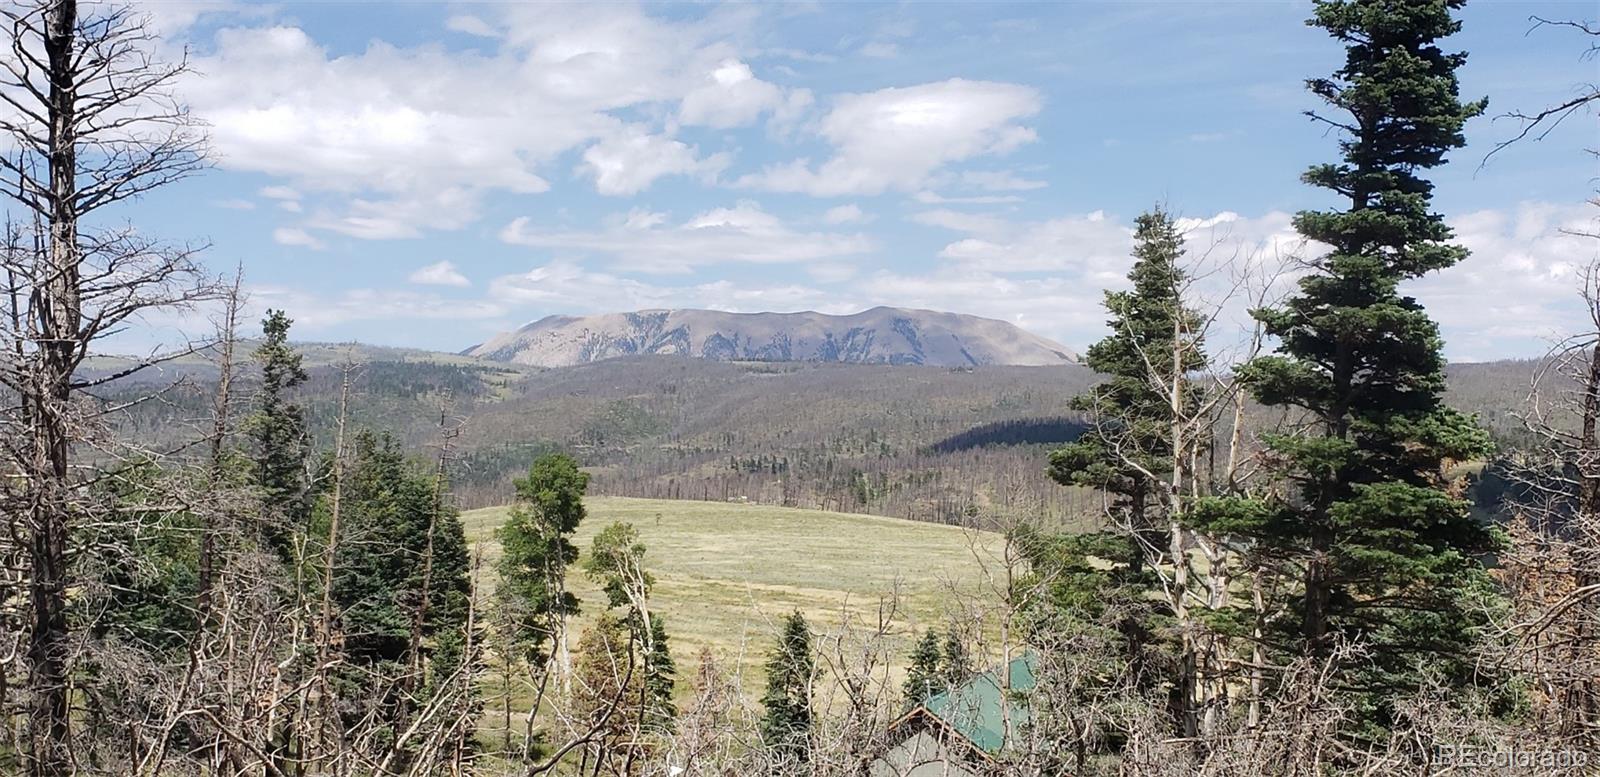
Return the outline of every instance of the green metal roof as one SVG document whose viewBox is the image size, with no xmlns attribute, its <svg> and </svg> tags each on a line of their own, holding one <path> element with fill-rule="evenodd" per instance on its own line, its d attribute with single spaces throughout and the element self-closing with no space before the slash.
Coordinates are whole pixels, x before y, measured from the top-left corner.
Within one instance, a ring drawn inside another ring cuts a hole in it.
<svg viewBox="0 0 1600 777">
<path fill-rule="evenodd" d="M 1037 656 L 1028 653 L 1011 661 L 1008 666 L 1009 686 L 1014 696 L 1006 700 L 998 669 L 979 674 L 958 687 L 931 697 L 922 705 L 930 714 L 989 754 L 999 754 L 1005 745 L 1005 720 L 1008 707 L 1012 731 L 1026 724 L 1029 718 L 1028 707 L 1015 697 L 1015 693 L 1033 690 L 1035 683 Z"/>
</svg>

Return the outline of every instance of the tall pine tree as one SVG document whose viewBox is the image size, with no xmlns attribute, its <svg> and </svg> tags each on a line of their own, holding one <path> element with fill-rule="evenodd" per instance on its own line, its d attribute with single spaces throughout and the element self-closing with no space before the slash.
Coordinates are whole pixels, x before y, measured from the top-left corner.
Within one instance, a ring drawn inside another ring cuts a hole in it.
<svg viewBox="0 0 1600 777">
<path fill-rule="evenodd" d="M 268 310 L 262 322 L 263 338 L 253 355 L 261 370 L 261 385 L 255 400 L 255 411 L 245 422 L 244 429 L 250 441 L 250 454 L 255 466 L 257 486 L 261 491 L 264 513 L 262 539 L 286 561 L 292 560 L 292 532 L 305 517 L 308 507 L 305 462 L 310 452 L 304 410 L 290 399 L 290 393 L 308 379 L 300 355 L 287 341 L 292 320 L 279 310 Z"/>
<path fill-rule="evenodd" d="M 1278 354 L 1255 359 L 1242 373 L 1262 404 L 1302 408 L 1309 421 L 1302 429 L 1266 440 L 1290 487 L 1262 515 L 1259 550 L 1296 587 L 1278 644 L 1289 654 L 1326 659 L 1342 644 L 1359 643 L 1369 656 L 1340 674 L 1341 683 L 1370 702 L 1366 719 L 1383 725 L 1389 701 L 1416 685 L 1421 662 L 1458 681 L 1464 677 L 1473 618 L 1465 601 L 1483 579 L 1479 557 L 1494 549 L 1494 536 L 1452 492 L 1445 476 L 1450 463 L 1484 454 L 1488 438 L 1467 418 L 1441 405 L 1444 365 L 1438 328 L 1416 300 L 1399 292 L 1400 283 L 1456 264 L 1468 255 L 1430 204 L 1434 186 L 1420 175 L 1463 144 L 1462 125 L 1485 109 L 1484 101 L 1462 102 L 1456 73 L 1467 55 L 1441 51 L 1436 42 L 1458 31 L 1452 12 L 1463 0 L 1321 0 L 1310 22 L 1346 46 L 1345 64 L 1330 77 L 1307 82 L 1332 111 L 1310 115 L 1342 132 L 1340 162 L 1312 166 L 1302 178 L 1345 199 L 1344 208 L 1299 212 L 1294 223 L 1301 234 L 1331 247 L 1284 305 L 1255 312 L 1269 334 L 1279 339 Z"/>
<path fill-rule="evenodd" d="M 1134 265 L 1129 274 L 1132 290 L 1105 292 L 1104 302 L 1110 334 L 1089 348 L 1083 362 L 1106 380 L 1072 401 L 1073 408 L 1090 416 L 1096 423 L 1082 437 L 1051 454 L 1051 475 L 1060 482 L 1097 488 L 1112 496 L 1112 520 L 1148 546 L 1161 546 L 1163 529 L 1157 519 L 1162 512 L 1166 486 L 1162 478 L 1172 469 L 1172 409 L 1168 386 L 1207 366 L 1196 331 L 1201 327 L 1198 315 L 1184 307 L 1179 294 L 1188 278 L 1179 264 L 1183 255 L 1182 237 L 1171 215 L 1159 208 L 1136 218 Z M 1197 401 L 1194 393 L 1184 392 L 1190 405 Z"/>
<path fill-rule="evenodd" d="M 1043 627 L 1070 630 L 1111 628 L 1116 634 L 1107 636 L 1127 658 L 1125 677 L 1107 678 L 1109 682 L 1144 688 L 1170 680 L 1172 710 L 1184 735 L 1193 735 L 1194 660 L 1187 641 L 1180 640 L 1177 671 L 1172 670 L 1170 627 L 1185 594 L 1180 586 L 1163 586 L 1156 576 L 1155 563 L 1179 564 L 1168 555 L 1182 546 L 1176 477 L 1172 472 L 1190 443 L 1174 432 L 1199 406 L 1201 397 L 1188 377 L 1207 366 L 1200 336 L 1201 316 L 1185 307 L 1181 294 L 1189 279 L 1182 266 L 1183 237 L 1170 213 L 1158 208 L 1137 217 L 1131 290 L 1105 292 L 1109 334 L 1088 349 L 1084 363 L 1105 377 L 1103 382 L 1073 400 L 1073 407 L 1092 419 L 1091 429 L 1051 455 L 1051 475 L 1061 483 L 1096 488 L 1110 497 L 1110 526 L 1101 532 L 1065 538 L 1030 537 L 1024 545 L 1037 567 L 1058 572 L 1046 602 L 1061 611 Z M 1109 569 L 1090 563 L 1092 558 L 1111 563 Z M 1169 599 L 1168 612 L 1161 612 L 1162 593 Z"/>
</svg>

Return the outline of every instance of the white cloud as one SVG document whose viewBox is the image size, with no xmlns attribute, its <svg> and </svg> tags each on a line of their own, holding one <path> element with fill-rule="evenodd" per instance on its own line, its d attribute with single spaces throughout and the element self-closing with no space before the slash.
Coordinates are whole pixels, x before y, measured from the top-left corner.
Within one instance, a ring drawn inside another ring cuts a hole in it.
<svg viewBox="0 0 1600 777">
<path fill-rule="evenodd" d="M 985 195 L 962 197 L 947 197 L 931 191 L 916 192 L 912 199 L 924 204 L 1001 204 L 1021 202 L 1024 198 L 1014 195 Z"/>
<path fill-rule="evenodd" d="M 996 234 L 1006 231 L 1009 226 L 1008 222 L 996 216 L 969 213 L 942 209 L 914 213 L 908 220 L 924 225 L 935 226 L 954 231 L 984 234 Z"/>
<path fill-rule="evenodd" d="M 741 201 L 732 207 L 714 209 L 696 215 L 676 226 L 668 226 L 655 214 L 631 213 L 625 222 L 599 231 L 561 231 L 536 228 L 528 218 L 517 218 L 502 231 L 501 238 L 507 243 L 532 247 L 608 255 L 617 258 L 626 267 L 653 272 L 680 272 L 692 267 L 725 262 L 745 262 L 762 264 L 808 262 L 859 255 L 871 251 L 875 244 L 865 235 L 834 232 L 799 232 L 751 201 Z"/>
<path fill-rule="evenodd" d="M 1048 183 L 1038 180 L 1024 179 L 1009 171 L 968 171 L 961 174 L 962 183 L 988 191 L 1020 191 L 1041 189 L 1047 187 Z"/>
<path fill-rule="evenodd" d="M 1101 289 L 1070 277 L 1016 278 L 978 268 L 947 267 L 931 273 L 918 275 L 881 271 L 854 281 L 851 285 L 859 291 L 861 306 L 890 305 L 962 312 L 1009 321 L 1027 330 L 1056 340 L 1075 349 L 1080 349 L 1097 337 L 1105 316 L 1100 306 Z"/>
<path fill-rule="evenodd" d="M 278 286 L 257 286 L 249 290 L 252 304 L 285 310 L 295 321 L 297 330 L 324 331 L 341 324 L 358 321 L 415 320 L 478 321 L 498 318 L 506 314 L 503 304 L 490 300 L 466 300 L 442 298 L 436 295 L 403 290 L 354 289 L 331 295 L 319 295 L 302 290 Z"/>
<path fill-rule="evenodd" d="M 820 262 L 810 262 L 805 265 L 805 271 L 811 278 L 821 283 L 840 283 L 851 279 L 857 276 L 859 272 L 859 267 L 848 263 L 824 261 Z"/>
<path fill-rule="evenodd" d="M 282 245 L 306 247 L 315 250 L 323 249 L 324 243 L 303 229 L 291 227 L 281 227 L 274 230 L 273 235 L 274 241 Z"/>
<path fill-rule="evenodd" d="M 1032 224 L 1013 225 L 993 219 L 979 219 L 945 211 L 935 211 L 931 220 L 945 226 L 978 234 L 947 245 L 939 254 L 944 259 L 997 272 L 1022 272 L 1064 270 L 1087 272 L 1091 280 L 1106 280 L 1118 276 L 1117 270 L 1125 265 L 1132 243 L 1132 229 L 1098 211 L 1083 215 L 1066 216 Z"/>
<path fill-rule="evenodd" d="M 1508 354 L 1534 355 L 1545 344 L 1588 325 L 1579 295 L 1581 273 L 1588 264 L 1600 259 L 1600 240 L 1571 233 L 1596 231 L 1600 209 L 1584 204 L 1562 205 L 1535 202 L 1518 204 L 1514 209 L 1477 211 L 1449 219 L 1459 242 L 1473 251 L 1462 264 L 1406 284 L 1405 290 L 1414 294 L 1440 323 L 1451 359 L 1476 360 L 1502 357 Z"/>
<path fill-rule="evenodd" d="M 689 166 L 675 139 L 646 135 L 643 141 L 612 112 L 627 110 L 658 116 L 707 84 L 707 76 L 740 59 L 732 42 L 751 22 L 750 9 L 712 9 L 687 22 L 654 18 L 636 6 L 527 6 L 508 4 L 485 9 L 479 17 L 455 16 L 448 25 L 461 32 L 499 34 L 493 52 L 455 51 L 431 44 L 400 48 L 377 40 L 356 53 L 336 54 L 293 25 L 220 29 L 180 89 L 198 117 L 207 121 L 220 167 L 280 177 L 286 185 L 320 196 L 322 217 L 304 228 L 369 219 L 372 203 L 400 212 L 435 211 L 414 230 L 458 228 L 474 220 L 480 195 L 487 192 L 538 193 L 550 188 L 540 168 L 577 149 L 592 148 L 591 160 L 613 191 L 628 191 Z M 793 100 L 793 93 L 774 103 L 766 82 L 739 81 L 734 71 L 734 103 L 691 110 L 713 125 L 743 119 L 751 111 L 783 111 Z M 726 164 L 725 157 L 712 154 L 695 172 Z M 346 230 L 387 237 L 400 229 Z M 645 165 L 638 171 L 607 168 L 607 163 Z M 461 194 L 443 200 L 434 194 L 447 189 Z M 435 212 L 446 205 L 459 209 L 453 214 Z M 626 155 L 630 143 L 647 146 Z"/>
<path fill-rule="evenodd" d="M 342 213 L 320 212 L 307 221 L 307 226 L 368 240 L 407 239 L 420 237 L 425 229 L 453 230 L 461 228 L 476 219 L 481 195 L 477 190 L 461 187 L 451 187 L 434 191 L 377 199 L 352 198 Z"/>
<path fill-rule="evenodd" d="M 800 49 L 778 47 L 780 48 L 768 48 L 761 51 L 762 54 L 767 56 L 787 59 L 800 62 L 823 63 L 832 63 L 837 61 L 838 57 L 832 54 L 820 52 L 813 52 Z"/>
<path fill-rule="evenodd" d="M 727 165 L 730 159 L 721 153 L 704 159 L 699 158 L 696 148 L 662 135 L 651 134 L 641 126 L 632 125 L 584 150 L 579 170 L 594 178 L 596 192 L 612 196 L 631 196 L 649 187 L 657 179 L 665 176 L 699 174 L 714 179 Z"/>
<path fill-rule="evenodd" d="M 859 311 L 858 303 L 841 298 L 838 294 L 798 284 L 767 284 L 752 286 L 721 280 L 699 284 L 678 286 L 656 285 L 611 273 L 592 271 L 571 260 L 554 260 L 525 273 L 503 276 L 490 283 L 490 297 L 499 304 L 538 314 L 553 312 L 609 312 L 666 307 L 690 307 L 745 312 L 809 309 L 839 313 Z"/>
<path fill-rule="evenodd" d="M 747 125 L 753 122 L 763 113 L 783 106 L 787 98 L 781 88 L 774 84 L 758 79 L 748 65 L 738 59 L 728 59 L 720 63 L 705 76 L 703 83 L 684 96 L 679 109 L 679 120 L 686 125 L 698 125 L 724 129 Z"/>
<path fill-rule="evenodd" d="M 592 272 L 571 260 L 555 260 L 525 273 L 495 278 L 490 284 L 490 293 L 493 298 L 512 305 L 531 306 L 542 311 L 578 311 L 587 312 L 633 310 L 682 304 L 675 289 L 655 286 L 609 273 Z"/>
<path fill-rule="evenodd" d="M 836 149 L 833 157 L 815 167 L 806 158 L 768 167 L 760 173 L 740 178 L 740 186 L 823 196 L 880 193 L 888 189 L 915 190 L 943 165 L 983 155 L 1002 154 L 1035 139 L 1035 131 L 1017 122 L 1039 111 L 1040 95 L 1029 87 L 1005 83 L 952 79 L 947 81 L 841 96 L 820 123 L 818 131 Z"/>
<path fill-rule="evenodd" d="M 823 214 L 823 222 L 830 224 L 860 223 L 867 220 L 862 210 L 858 205 L 851 203 L 830 208 Z"/>
<path fill-rule="evenodd" d="M 500 34 L 487 22 L 477 16 L 468 14 L 462 14 L 449 17 L 446 23 L 447 29 L 470 35 L 487 38 L 497 38 Z"/>
<path fill-rule="evenodd" d="M 258 194 L 263 197 L 276 200 L 297 200 L 301 198 L 301 194 L 295 189 L 289 186 L 275 185 L 263 187 L 258 190 Z"/>
<path fill-rule="evenodd" d="M 458 287 L 465 287 L 470 286 L 470 282 L 464 275 L 459 272 L 454 263 L 447 260 L 419 268 L 411 273 L 408 277 L 408 281 L 414 284 L 425 285 L 436 285 Z"/>
<path fill-rule="evenodd" d="M 165 40 L 175 40 L 183 37 L 192 26 L 202 18 L 237 17 L 249 18 L 264 15 L 265 10 L 259 6 L 232 0 L 161 0 L 154 2 L 148 1 L 137 3 L 136 10 L 146 16 L 152 31 Z"/>
<path fill-rule="evenodd" d="M 438 182 L 440 177 L 470 177 L 489 186 L 519 191 L 540 191 L 546 187 L 519 151 L 556 152 L 581 137 L 582 129 L 566 127 L 569 137 L 526 137 L 527 133 L 511 125 L 513 112 L 472 104 L 491 97 L 489 82 L 473 85 L 474 78 L 504 78 L 505 63 L 430 49 L 402 50 L 379 42 L 360 55 L 333 58 L 299 28 L 275 27 L 260 29 L 226 29 L 217 34 L 217 54 L 197 61 L 197 70 L 207 74 L 185 85 L 198 114 L 210 123 L 222 166 L 288 177 L 305 187 L 338 191 L 366 189 L 402 191 Z"/>
<path fill-rule="evenodd" d="M 636 208 L 627 213 L 623 221 L 623 228 L 631 230 L 641 230 L 650 229 L 666 222 L 667 214 Z"/>
</svg>

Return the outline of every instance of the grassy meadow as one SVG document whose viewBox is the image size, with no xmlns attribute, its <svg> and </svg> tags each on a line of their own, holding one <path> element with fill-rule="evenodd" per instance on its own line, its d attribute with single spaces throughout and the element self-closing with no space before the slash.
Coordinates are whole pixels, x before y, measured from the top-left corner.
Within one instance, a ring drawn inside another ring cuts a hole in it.
<svg viewBox="0 0 1600 777">
<path fill-rule="evenodd" d="M 762 689 L 761 663 L 776 637 L 780 617 L 798 608 L 823 635 L 836 630 L 848 612 L 863 629 L 875 627 L 880 600 L 898 589 L 901 596 L 893 634 L 896 671 L 902 669 L 914 634 L 942 625 L 952 589 L 975 593 L 982 589 L 982 559 L 993 565 L 997 538 L 954 527 L 872 516 L 749 504 L 603 497 L 586 498 L 587 516 L 577 533 L 576 543 L 585 555 L 596 532 L 617 521 L 634 524 L 647 548 L 646 567 L 657 580 L 652 599 L 654 610 L 664 616 L 679 670 L 679 692 L 686 691 L 701 648 L 709 647 L 725 667 L 739 667 L 744 691 L 754 699 Z M 462 516 L 469 542 L 482 549 L 484 585 L 493 586 L 493 564 L 500 554 L 493 530 L 504 522 L 509 507 L 493 507 L 465 512 Z M 582 601 L 583 612 L 568 637 L 574 649 L 582 626 L 606 605 L 604 596 L 576 565 L 569 571 L 569 586 Z"/>
</svg>

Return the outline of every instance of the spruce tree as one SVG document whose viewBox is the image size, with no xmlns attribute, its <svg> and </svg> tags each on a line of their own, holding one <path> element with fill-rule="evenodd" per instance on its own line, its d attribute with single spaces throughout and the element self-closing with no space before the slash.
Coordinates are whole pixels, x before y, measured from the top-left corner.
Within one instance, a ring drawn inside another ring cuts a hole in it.
<svg viewBox="0 0 1600 777">
<path fill-rule="evenodd" d="M 303 409 L 289 399 L 289 393 L 307 380 L 300 354 L 288 344 L 288 335 L 292 321 L 281 310 L 268 310 L 262 322 L 263 338 L 253 355 L 261 370 L 261 384 L 255 400 L 255 412 L 245 421 L 244 430 L 250 442 L 250 454 L 255 466 L 255 477 L 265 513 L 261 538 L 287 562 L 292 554 L 292 532 L 306 514 L 308 486 L 305 473 L 305 464 L 309 451 L 306 422 Z"/>
<path fill-rule="evenodd" d="M 940 640 L 934 629 L 928 629 L 915 645 L 911 654 L 907 677 L 903 686 L 903 691 L 906 707 L 913 707 L 924 702 L 944 690 L 944 670 Z"/>
<path fill-rule="evenodd" d="M 1310 21 L 1346 46 L 1345 64 L 1330 77 L 1307 81 L 1333 112 L 1310 115 L 1342 132 L 1340 162 L 1311 166 L 1302 179 L 1345 199 L 1344 207 L 1300 212 L 1294 220 L 1300 234 L 1331 247 L 1284 305 L 1255 312 L 1268 334 L 1280 340 L 1276 354 L 1255 359 L 1242 372 L 1259 402 L 1302 409 L 1309 423 L 1292 433 L 1268 437 L 1267 443 L 1289 487 L 1256 524 L 1261 555 L 1297 585 L 1279 644 L 1291 655 L 1326 658 L 1343 644 L 1358 643 L 1368 655 L 1341 674 L 1341 685 L 1368 693 L 1369 720 L 1383 724 L 1389 702 L 1417 684 L 1420 663 L 1428 663 L 1448 679 L 1464 680 L 1473 619 L 1465 600 L 1483 580 L 1479 558 L 1495 547 L 1494 536 L 1449 489 L 1445 474 L 1451 463 L 1484 454 L 1488 438 L 1471 420 L 1441 405 L 1444 365 L 1438 328 L 1416 300 L 1400 292 L 1401 283 L 1456 264 L 1467 256 L 1440 215 L 1430 210 L 1433 185 L 1421 175 L 1463 144 L 1462 125 L 1485 109 L 1484 101 L 1462 102 L 1456 74 L 1467 55 L 1441 51 L 1436 42 L 1460 29 L 1452 14 L 1463 0 L 1322 0 Z"/>
<path fill-rule="evenodd" d="M 1184 306 L 1181 293 L 1189 279 L 1181 264 L 1184 253 L 1182 236 L 1172 215 L 1158 207 L 1136 218 L 1134 264 L 1128 275 L 1132 289 L 1104 293 L 1110 333 L 1087 350 L 1084 363 L 1104 377 L 1103 382 L 1073 400 L 1072 406 L 1092 420 L 1083 436 L 1051 454 L 1051 475 L 1061 483 L 1096 488 L 1110 497 L 1108 529 L 1071 538 L 1029 538 L 1023 545 L 1040 569 L 1055 570 L 1047 603 L 1062 610 L 1051 629 L 1113 629 L 1105 638 L 1118 645 L 1136 685 L 1157 682 L 1165 668 L 1166 635 L 1172 614 L 1160 612 L 1158 594 L 1163 590 L 1150 563 L 1169 545 L 1169 523 L 1177 519 L 1170 477 L 1174 466 L 1174 412 L 1188 415 L 1200 404 L 1200 395 L 1187 376 L 1208 366 L 1198 333 L 1201 327 L 1200 315 Z M 1192 677 L 1173 677 L 1175 714 L 1187 715 L 1182 702 Z M 1176 412 L 1171 395 L 1175 388 L 1180 398 Z M 1094 564 L 1093 558 L 1112 563 L 1109 568 Z"/>
<path fill-rule="evenodd" d="M 946 632 L 943 648 L 941 671 L 943 688 L 953 688 L 967 682 L 974 672 L 969 654 L 961 637 L 953 627 Z"/>
<path fill-rule="evenodd" d="M 407 461 L 393 436 L 363 431 L 356 436 L 353 459 L 344 494 L 344 523 L 333 581 L 333 598 L 340 612 L 346 659 L 371 671 L 401 673 L 407 660 L 412 626 L 426 586 L 428 606 L 422 626 L 428 641 L 425 657 L 460 661 L 459 644 L 470 590 L 468 560 L 463 528 L 453 509 L 435 518 L 439 506 L 435 477 Z M 429 545 L 427 535 L 431 524 L 434 532 L 432 565 L 424 565 L 421 555 Z"/>
<path fill-rule="evenodd" d="M 813 716 L 811 694 L 811 686 L 815 668 L 811 631 L 803 615 L 797 610 L 785 618 L 778 644 L 765 663 L 766 688 L 761 700 L 764 710 L 760 726 L 762 738 L 778 766 L 790 769 L 809 762 L 810 734 Z"/>
<path fill-rule="evenodd" d="M 664 619 L 659 615 L 651 614 L 650 619 L 651 637 L 649 643 L 649 648 L 644 657 L 644 681 L 647 699 L 646 708 L 646 722 L 650 729 L 659 732 L 671 732 L 677 715 L 677 708 L 672 699 L 676 682 L 676 664 L 671 654 L 668 634 L 665 627 Z"/>
<path fill-rule="evenodd" d="M 1134 540 L 1156 548 L 1162 545 L 1160 521 L 1165 485 L 1161 478 L 1172 469 L 1172 436 L 1173 410 L 1167 385 L 1207 366 L 1198 336 L 1199 316 L 1183 306 L 1179 293 L 1188 279 L 1180 264 L 1183 254 L 1182 237 L 1171 215 L 1158 208 L 1136 218 L 1134 265 L 1128 276 L 1133 288 L 1127 291 L 1106 291 L 1104 298 L 1109 335 L 1089 347 L 1083 363 L 1104 377 L 1104 382 L 1072 400 L 1072 407 L 1090 417 L 1093 424 L 1080 438 L 1051 454 L 1051 475 L 1062 483 L 1096 488 L 1112 496 L 1111 517 L 1117 528 L 1131 531 Z M 1195 391 L 1185 391 L 1189 406 L 1197 402 Z"/>
</svg>

